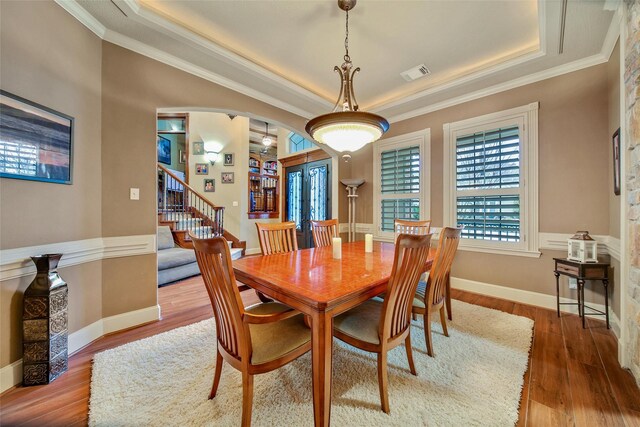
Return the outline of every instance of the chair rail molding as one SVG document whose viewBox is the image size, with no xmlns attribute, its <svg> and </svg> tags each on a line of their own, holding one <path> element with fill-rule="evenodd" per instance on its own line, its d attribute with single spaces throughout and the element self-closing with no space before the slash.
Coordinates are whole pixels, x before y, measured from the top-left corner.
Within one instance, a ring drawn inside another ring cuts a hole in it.
<svg viewBox="0 0 640 427">
<path fill-rule="evenodd" d="M 33 246 L 10 249 L 0 250 L 0 282 L 29 275 L 35 274 L 36 268 L 31 261 L 30 256 L 45 253 L 62 253 L 63 257 L 58 268 L 62 268 L 105 259 L 150 254 L 156 252 L 156 234 L 140 235 L 109 237 L 103 237 Z"/>
<path fill-rule="evenodd" d="M 539 233 L 539 245 L 541 250 L 557 250 L 567 252 L 567 240 L 572 237 L 573 234 L 556 233 Z M 621 246 L 620 239 L 612 236 L 604 235 L 594 235 L 592 236 L 598 243 L 598 253 L 609 255 L 620 262 L 621 256 Z"/>
</svg>

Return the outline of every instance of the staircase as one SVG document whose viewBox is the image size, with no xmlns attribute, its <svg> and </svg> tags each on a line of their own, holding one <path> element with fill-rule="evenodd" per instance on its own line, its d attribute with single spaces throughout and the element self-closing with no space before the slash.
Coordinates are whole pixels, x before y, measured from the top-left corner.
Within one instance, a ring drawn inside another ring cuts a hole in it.
<svg viewBox="0 0 640 427">
<path fill-rule="evenodd" d="M 216 206 L 192 188 L 173 172 L 162 165 L 157 164 L 158 178 L 158 225 L 165 225 L 170 227 L 175 243 L 180 247 L 192 249 L 193 244 L 189 235 L 190 233 L 199 238 L 209 238 L 219 236 L 226 238 L 230 248 L 232 259 L 238 259 L 245 254 L 246 242 L 240 240 L 225 230 L 223 225 L 224 207 Z"/>
</svg>

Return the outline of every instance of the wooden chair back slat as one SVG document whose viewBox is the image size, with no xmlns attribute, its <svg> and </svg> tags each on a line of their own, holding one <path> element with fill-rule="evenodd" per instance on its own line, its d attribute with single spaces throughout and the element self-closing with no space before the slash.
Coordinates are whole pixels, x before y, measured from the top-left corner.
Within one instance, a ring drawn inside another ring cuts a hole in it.
<svg viewBox="0 0 640 427">
<path fill-rule="evenodd" d="M 458 246 L 461 236 L 462 228 L 456 228 L 446 227 L 441 231 L 438 246 L 431 270 L 428 279 L 428 284 L 429 294 L 426 301 L 434 305 L 440 305 L 445 298 L 447 281 Z"/>
<path fill-rule="evenodd" d="M 239 360 L 251 354 L 251 343 L 246 325 L 243 323 L 244 307 L 237 287 L 232 265 L 230 252 L 227 241 L 222 237 L 217 237 L 210 239 L 199 239 L 191 235 L 197 260 L 214 312 L 218 342 L 228 353 Z"/>
<path fill-rule="evenodd" d="M 280 253 L 284 253 L 298 250 L 296 231 L 296 227 L 294 222 L 285 222 L 281 223 L 256 223 L 257 230 L 261 249 L 263 255 L 268 255 Z"/>
<path fill-rule="evenodd" d="M 431 234 L 423 235 L 416 235 L 400 234 L 396 242 L 394 262 L 386 293 L 383 309 L 383 319 L 381 323 L 379 332 L 382 339 L 391 340 L 404 332 L 410 327 L 412 303 L 420 277 L 424 270 L 429 254 Z"/>
<path fill-rule="evenodd" d="M 339 226 L 338 219 L 329 219 L 331 220 L 319 221 L 311 221 L 312 233 L 315 247 L 332 246 L 332 239 L 335 237 L 339 237 Z"/>
<path fill-rule="evenodd" d="M 430 228 L 431 224 L 431 220 L 425 220 L 421 221 L 409 220 L 395 219 L 394 224 L 394 231 L 397 239 L 398 235 L 402 234 L 421 235 L 431 234 Z"/>
</svg>

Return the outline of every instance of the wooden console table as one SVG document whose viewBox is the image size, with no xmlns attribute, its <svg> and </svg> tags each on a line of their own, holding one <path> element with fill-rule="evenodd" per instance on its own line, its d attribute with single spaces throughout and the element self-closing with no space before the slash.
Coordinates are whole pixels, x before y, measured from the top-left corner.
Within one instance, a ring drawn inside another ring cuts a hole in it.
<svg viewBox="0 0 640 427">
<path fill-rule="evenodd" d="M 579 316 L 582 317 L 582 323 L 584 329 L 585 327 L 585 315 L 602 315 L 606 316 L 606 321 L 607 329 L 610 329 L 609 318 L 608 295 L 608 273 L 610 265 L 607 263 L 584 263 L 562 258 L 554 258 L 555 264 L 554 274 L 556 278 L 557 306 L 557 313 L 560 318 L 560 305 L 578 305 Z M 592 307 L 586 306 L 584 299 L 584 288 L 585 280 L 598 280 L 602 281 L 605 292 L 605 313 Z M 577 279 L 578 303 L 560 303 L 559 288 L 559 278 L 562 275 Z M 591 313 L 585 313 L 585 308 L 589 309 Z"/>
</svg>

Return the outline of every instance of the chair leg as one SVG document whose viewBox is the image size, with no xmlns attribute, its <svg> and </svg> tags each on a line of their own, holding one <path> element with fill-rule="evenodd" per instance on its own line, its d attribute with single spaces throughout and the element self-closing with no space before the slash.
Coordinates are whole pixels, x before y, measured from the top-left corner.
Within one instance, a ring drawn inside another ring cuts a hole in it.
<svg viewBox="0 0 640 427">
<path fill-rule="evenodd" d="M 411 342 L 411 336 L 409 332 L 405 340 L 405 345 L 410 371 L 413 375 L 417 376 L 417 371 L 416 371 L 414 362 L 413 358 Z"/>
<path fill-rule="evenodd" d="M 445 307 L 444 306 L 440 308 L 440 314 L 441 322 L 443 330 L 445 336 L 449 337 L 447 326 L 447 323 L 445 311 Z"/>
<path fill-rule="evenodd" d="M 378 375 L 379 387 L 381 402 L 381 407 L 384 412 L 388 414 L 390 411 L 389 407 L 388 390 L 388 384 L 387 361 L 387 353 L 385 349 L 382 352 L 378 354 L 377 363 L 378 361 Z"/>
<path fill-rule="evenodd" d="M 450 277 L 451 276 L 447 275 L 446 280 L 446 290 L 445 301 L 448 318 L 451 322 L 452 321 L 452 317 L 451 296 L 451 290 Z"/>
<path fill-rule="evenodd" d="M 216 354 L 217 352 L 215 371 L 214 379 L 212 388 L 208 399 L 213 399 L 216 395 L 220 380 L 223 362 L 224 361 L 220 352 L 217 349 Z"/>
<path fill-rule="evenodd" d="M 424 324 L 424 331 L 426 344 L 427 354 L 432 357 L 434 357 L 432 340 L 431 327 L 430 322 L 431 324 L 431 314 L 428 310 L 423 314 Z"/>
<path fill-rule="evenodd" d="M 256 290 L 256 294 L 261 302 L 264 303 L 273 302 L 273 300 L 269 298 L 260 292 Z"/>
<path fill-rule="evenodd" d="M 251 423 L 252 404 L 253 394 L 253 375 L 244 372 L 242 373 L 243 387 L 242 417 L 242 427 L 250 427 Z"/>
</svg>

